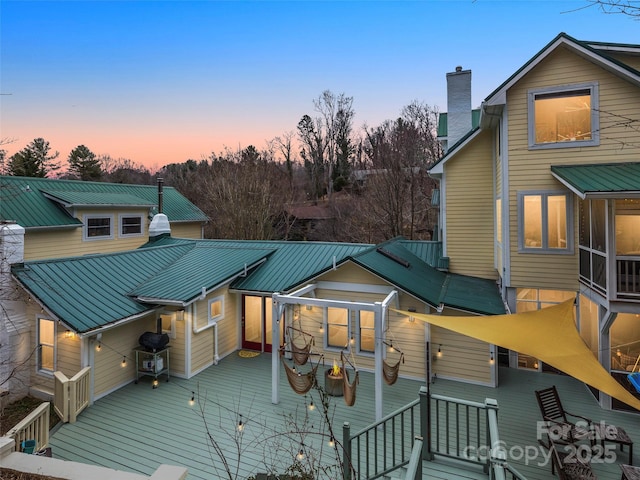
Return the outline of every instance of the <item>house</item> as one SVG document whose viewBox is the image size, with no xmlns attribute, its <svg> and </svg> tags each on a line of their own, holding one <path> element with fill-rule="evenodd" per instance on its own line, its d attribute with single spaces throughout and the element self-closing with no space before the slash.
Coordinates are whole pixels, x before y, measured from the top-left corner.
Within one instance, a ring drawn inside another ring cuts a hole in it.
<svg viewBox="0 0 640 480">
<path fill-rule="evenodd" d="M 510 313 L 535 310 L 576 297 L 576 322 L 583 338 L 599 361 L 630 391 L 634 391 L 625 379 L 640 355 L 640 142 L 640 45 L 580 41 L 562 32 L 487 96 L 480 106 L 477 124 L 471 107 L 470 72 L 459 68 L 448 75 L 450 108 L 445 156 L 430 169 L 430 175 L 440 181 L 440 237 L 443 242 L 443 255 L 449 258 L 450 271 L 496 281 Z M 543 371 L 548 368 L 543 361 L 509 351 L 509 363 L 512 367 Z M 606 408 L 622 406 L 601 393 L 598 400 Z"/>
<path fill-rule="evenodd" d="M 37 325 L 33 332 L 35 355 L 30 361 L 30 386 L 44 395 L 55 391 L 58 374 L 70 377 L 90 366 L 89 395 L 92 401 L 132 382 L 148 369 L 146 352 L 137 352 L 140 336 L 147 332 L 166 333 L 169 338 L 169 358 L 163 360 L 171 376 L 189 378 L 242 348 L 275 353 L 283 346 L 304 341 L 300 332 L 314 338 L 314 353 L 331 363 L 344 351 L 359 369 L 381 372 L 381 361 L 397 361 L 400 350 L 406 359 L 399 374 L 408 378 L 426 379 L 426 343 L 438 343 L 438 354 L 434 351 L 433 371 L 442 377 L 488 385 L 496 383 L 496 365 L 489 361 L 493 354 L 490 345 L 436 328 L 391 311 L 391 307 L 419 311 L 481 315 L 504 313 L 504 306 L 494 281 L 447 273 L 435 268 L 441 255 L 439 242 L 409 241 L 399 238 L 378 245 L 311 242 L 209 240 L 174 238 L 170 228 L 157 228 L 167 222 L 165 214 L 157 214 L 151 224 L 149 241 L 135 250 L 13 263 L 11 273 L 24 290 L 23 303 L 27 318 Z M 278 378 L 279 356 L 273 354 L 274 378 Z M 273 401 L 278 402 L 278 392 L 274 390 Z"/>
<path fill-rule="evenodd" d="M 147 242 L 150 219 L 160 210 L 166 214 L 174 234 L 187 238 L 203 238 L 203 226 L 208 220 L 207 216 L 172 187 L 136 185 L 78 181 L 28 177 L 0 176 L 0 223 L 14 222 L 25 228 L 24 259 L 29 260 L 74 256 L 92 253 L 103 253 L 133 249 Z"/>
<path fill-rule="evenodd" d="M 0 176 L 0 296 L 2 303 L 0 314 L 0 365 L 1 389 L 12 393 L 12 398 L 23 396 L 31 385 L 30 372 L 25 368 L 36 356 L 47 355 L 47 349 L 40 347 L 36 353 L 32 335 L 42 336 L 54 330 L 53 322 L 36 324 L 35 317 L 27 317 L 22 295 L 8 275 L 8 265 L 47 258 L 61 258 L 134 249 L 148 241 L 150 218 L 160 210 L 166 212 L 167 224 L 163 228 L 171 228 L 185 238 L 201 238 L 207 216 L 172 187 L 147 186 L 74 181 L 26 177 Z"/>
</svg>

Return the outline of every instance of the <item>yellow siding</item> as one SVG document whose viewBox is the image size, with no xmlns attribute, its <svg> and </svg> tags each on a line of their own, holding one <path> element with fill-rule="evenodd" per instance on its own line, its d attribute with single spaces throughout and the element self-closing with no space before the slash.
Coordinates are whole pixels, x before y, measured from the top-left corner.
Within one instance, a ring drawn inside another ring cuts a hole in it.
<svg viewBox="0 0 640 480">
<path fill-rule="evenodd" d="M 370 273 L 359 266 L 351 262 L 347 262 L 335 270 L 329 271 L 317 279 L 319 281 L 338 282 L 373 285 L 390 285 L 386 281 Z"/>
<path fill-rule="evenodd" d="M 232 295 L 225 291 L 225 317 L 218 322 L 218 352 L 214 352 L 221 358 L 235 351 L 239 348 L 238 343 L 239 327 L 240 323 L 237 317 L 238 313 L 237 305 L 238 299 L 238 295 Z"/>
<path fill-rule="evenodd" d="M 191 333 L 191 370 L 189 376 L 209 366 L 213 363 L 214 347 L 214 333 L 213 328 L 209 328 L 198 333 Z M 195 310 L 195 316 L 192 325 L 197 324 L 207 318 L 207 303 L 203 301 L 196 303 Z"/>
<path fill-rule="evenodd" d="M 57 334 L 57 347 L 56 352 L 57 358 L 56 365 L 56 369 L 62 372 L 66 377 L 70 378 L 77 374 L 82 368 L 81 361 L 81 340 L 79 336 L 75 335 L 71 338 L 66 338 L 64 329 L 59 328 Z"/>
<path fill-rule="evenodd" d="M 629 129 L 619 118 L 628 118 L 640 122 L 640 89 L 577 56 L 563 49 L 559 49 L 534 68 L 522 81 L 509 90 L 507 98 L 509 117 L 509 191 L 511 259 L 511 286 L 574 290 L 578 289 L 578 255 L 566 255 L 518 254 L 517 192 L 525 190 L 564 190 L 563 186 L 550 175 L 550 166 L 554 164 L 573 164 L 637 161 L 637 148 L 622 148 L 621 139 L 629 137 Z M 528 146 L 527 89 L 590 82 L 598 80 L 600 103 L 600 146 L 594 147 L 552 149 L 529 151 Z M 574 205 L 574 231 L 577 236 L 577 205 Z"/>
<path fill-rule="evenodd" d="M 388 328 L 384 334 L 385 340 L 392 343 L 405 353 L 405 363 L 400 365 L 400 376 L 422 380 L 426 379 L 426 358 L 425 353 L 426 325 L 422 322 L 409 322 L 410 318 L 388 311 Z M 324 353 L 324 360 L 328 369 L 335 361 L 340 362 L 340 352 L 334 349 L 324 350 L 325 332 L 320 331 L 324 318 L 324 309 L 314 306 L 312 310 L 300 309 L 300 321 L 294 321 L 294 326 L 314 336 L 314 352 Z M 330 272 L 317 279 L 321 281 L 347 282 L 355 284 L 390 285 L 358 266 L 351 263 L 347 263 L 335 271 Z M 372 303 L 385 300 L 386 294 L 360 293 L 349 292 L 345 289 L 337 290 L 317 289 L 315 293 L 316 298 Z M 375 366 L 373 353 L 358 353 L 356 345 L 352 347 L 354 361 L 358 369 L 373 371 Z M 421 301 L 399 291 L 399 309 L 415 308 L 418 312 L 425 312 L 426 305 Z M 350 314 L 351 328 L 349 336 L 357 337 L 357 315 L 354 309 Z M 392 364 L 398 361 L 399 353 L 385 350 L 387 362 Z M 294 333 L 294 342 L 302 347 L 304 340 Z M 395 308 L 398 306 L 394 300 L 391 307 Z"/>
<path fill-rule="evenodd" d="M 175 323 L 175 338 L 170 340 L 169 344 L 171 347 L 169 352 L 170 356 L 170 371 L 171 375 L 183 376 L 187 376 L 186 367 L 186 319 L 185 321 L 186 312 L 182 315 L 178 313 Z"/>
<path fill-rule="evenodd" d="M 36 260 L 48 258 L 59 258 L 98 253 L 108 253 L 135 249 L 148 242 L 148 229 L 149 225 L 148 212 L 139 210 L 113 211 L 96 210 L 78 210 L 75 217 L 82 220 L 84 214 L 112 214 L 114 221 L 114 239 L 84 241 L 83 236 L 83 230 L 82 225 L 76 228 L 60 229 L 30 230 L 25 233 L 25 260 Z M 119 230 L 119 214 L 142 215 L 144 220 L 143 229 L 143 234 L 139 236 L 120 238 L 118 234 Z M 171 224 L 171 236 L 178 238 L 201 238 L 201 223 L 197 222 Z"/>
<path fill-rule="evenodd" d="M 103 332 L 100 351 L 94 351 L 94 392 L 95 398 L 99 398 L 135 379 L 136 373 L 134 348 L 138 347 L 138 340 L 141 334 L 147 331 L 155 331 L 156 325 L 155 313 L 143 319 L 125 324 L 119 327 Z M 122 366 L 123 357 L 126 357 L 126 367 Z"/>
<path fill-rule="evenodd" d="M 182 222 L 178 223 L 170 223 L 171 231 L 171 236 L 177 238 L 182 238 L 199 239 L 203 238 L 202 233 L 202 224 L 199 222 Z"/>
<path fill-rule="evenodd" d="M 439 377 L 466 381 L 483 384 L 491 384 L 491 372 L 494 367 L 490 363 L 490 346 L 486 343 L 442 328 L 431 326 L 431 339 L 432 373 Z M 445 310 L 444 315 L 460 315 L 459 312 Z M 441 348 L 441 356 L 438 358 L 438 348 Z M 493 361 L 497 361 L 496 356 Z"/>
<path fill-rule="evenodd" d="M 494 266 L 494 224 L 493 220 L 494 204 L 493 160 L 492 155 L 492 133 L 486 132 L 480 134 L 471 145 L 467 146 L 458 158 L 454 158 L 445 164 L 446 190 L 446 247 L 447 255 L 450 259 L 450 270 L 455 273 L 476 276 L 495 280 L 497 276 Z"/>
</svg>

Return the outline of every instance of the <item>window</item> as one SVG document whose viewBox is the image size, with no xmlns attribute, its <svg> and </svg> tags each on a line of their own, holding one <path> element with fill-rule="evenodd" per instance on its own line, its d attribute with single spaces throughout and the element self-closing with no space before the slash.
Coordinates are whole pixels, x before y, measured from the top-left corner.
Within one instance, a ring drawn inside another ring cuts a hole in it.
<svg viewBox="0 0 640 480">
<path fill-rule="evenodd" d="M 143 232 L 143 219 L 142 215 L 119 215 L 120 233 L 120 237 L 142 236 Z"/>
<path fill-rule="evenodd" d="M 38 318 L 37 341 L 37 367 L 38 371 L 52 374 L 55 369 L 55 321 L 44 318 Z"/>
<path fill-rule="evenodd" d="M 582 84 L 557 88 L 528 91 L 529 148 L 551 148 L 599 145 L 598 88 L 597 84 Z"/>
<path fill-rule="evenodd" d="M 359 332 L 358 351 L 360 353 L 374 353 L 375 349 L 375 338 L 374 317 L 375 315 L 373 311 L 360 310 L 358 313 L 358 328 Z"/>
<path fill-rule="evenodd" d="M 83 222 L 84 226 L 83 233 L 83 240 L 90 240 L 113 239 L 113 215 L 83 215 Z"/>
<path fill-rule="evenodd" d="M 349 312 L 347 309 L 327 307 L 325 311 L 327 328 L 326 331 L 325 343 L 327 348 L 332 348 L 343 349 L 349 346 L 349 333 L 350 329 L 349 320 Z"/>
<path fill-rule="evenodd" d="M 176 339 L 176 314 L 167 312 L 160 314 L 157 321 L 158 323 L 157 331 L 160 333 L 165 333 L 172 339 Z"/>
<path fill-rule="evenodd" d="M 569 194 L 553 192 L 527 193 L 520 192 L 518 196 L 519 242 L 519 250 L 525 252 L 562 253 L 573 253 L 573 203 Z"/>
<path fill-rule="evenodd" d="M 224 296 L 220 296 L 209 299 L 207 311 L 205 314 L 198 314 L 194 324 L 194 332 L 197 333 L 206 329 L 216 324 L 216 323 L 224 318 Z"/>
</svg>

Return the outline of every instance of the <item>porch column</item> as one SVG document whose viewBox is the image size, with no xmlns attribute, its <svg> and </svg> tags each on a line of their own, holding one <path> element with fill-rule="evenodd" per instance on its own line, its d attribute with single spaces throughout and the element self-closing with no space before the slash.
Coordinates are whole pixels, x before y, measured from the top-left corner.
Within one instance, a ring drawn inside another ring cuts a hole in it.
<svg viewBox="0 0 640 480">
<path fill-rule="evenodd" d="M 282 309 L 277 298 L 278 298 L 278 292 L 272 294 L 272 404 L 279 404 L 279 391 L 280 365 L 279 361 L 280 335 L 280 320 Z"/>
<path fill-rule="evenodd" d="M 610 371 L 611 365 L 610 332 L 610 329 L 617 316 L 617 314 L 613 312 L 607 311 L 605 307 L 600 306 L 598 307 L 599 327 L 599 346 L 598 351 L 599 361 L 607 371 Z M 607 395 L 600 391 L 599 396 L 599 404 L 604 409 L 611 410 L 611 396 Z"/>
<path fill-rule="evenodd" d="M 384 330 L 384 313 L 385 309 L 380 302 L 375 302 L 374 319 L 375 345 L 374 349 L 375 355 L 375 373 L 374 377 L 375 383 L 375 415 L 376 421 L 382 420 L 383 406 L 383 387 L 382 378 L 384 354 L 385 345 L 383 340 Z"/>
</svg>

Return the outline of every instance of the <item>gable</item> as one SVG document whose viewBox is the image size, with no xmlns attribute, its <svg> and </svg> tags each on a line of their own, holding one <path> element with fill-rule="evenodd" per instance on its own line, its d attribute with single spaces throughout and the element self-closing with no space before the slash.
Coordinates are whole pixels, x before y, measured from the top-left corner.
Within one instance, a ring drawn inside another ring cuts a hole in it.
<svg viewBox="0 0 640 480">
<path fill-rule="evenodd" d="M 74 208 L 79 206 L 118 209 L 134 207 L 143 207 L 149 210 L 150 214 L 157 213 L 157 188 L 153 186 L 120 184 L 26 177 L 0 176 L 0 221 L 14 221 L 28 230 L 39 228 L 76 228 L 83 224 L 63 207 Z M 204 222 L 209 219 L 203 212 L 172 187 L 164 187 L 163 192 L 164 197 L 163 209 L 170 222 Z"/>
</svg>

